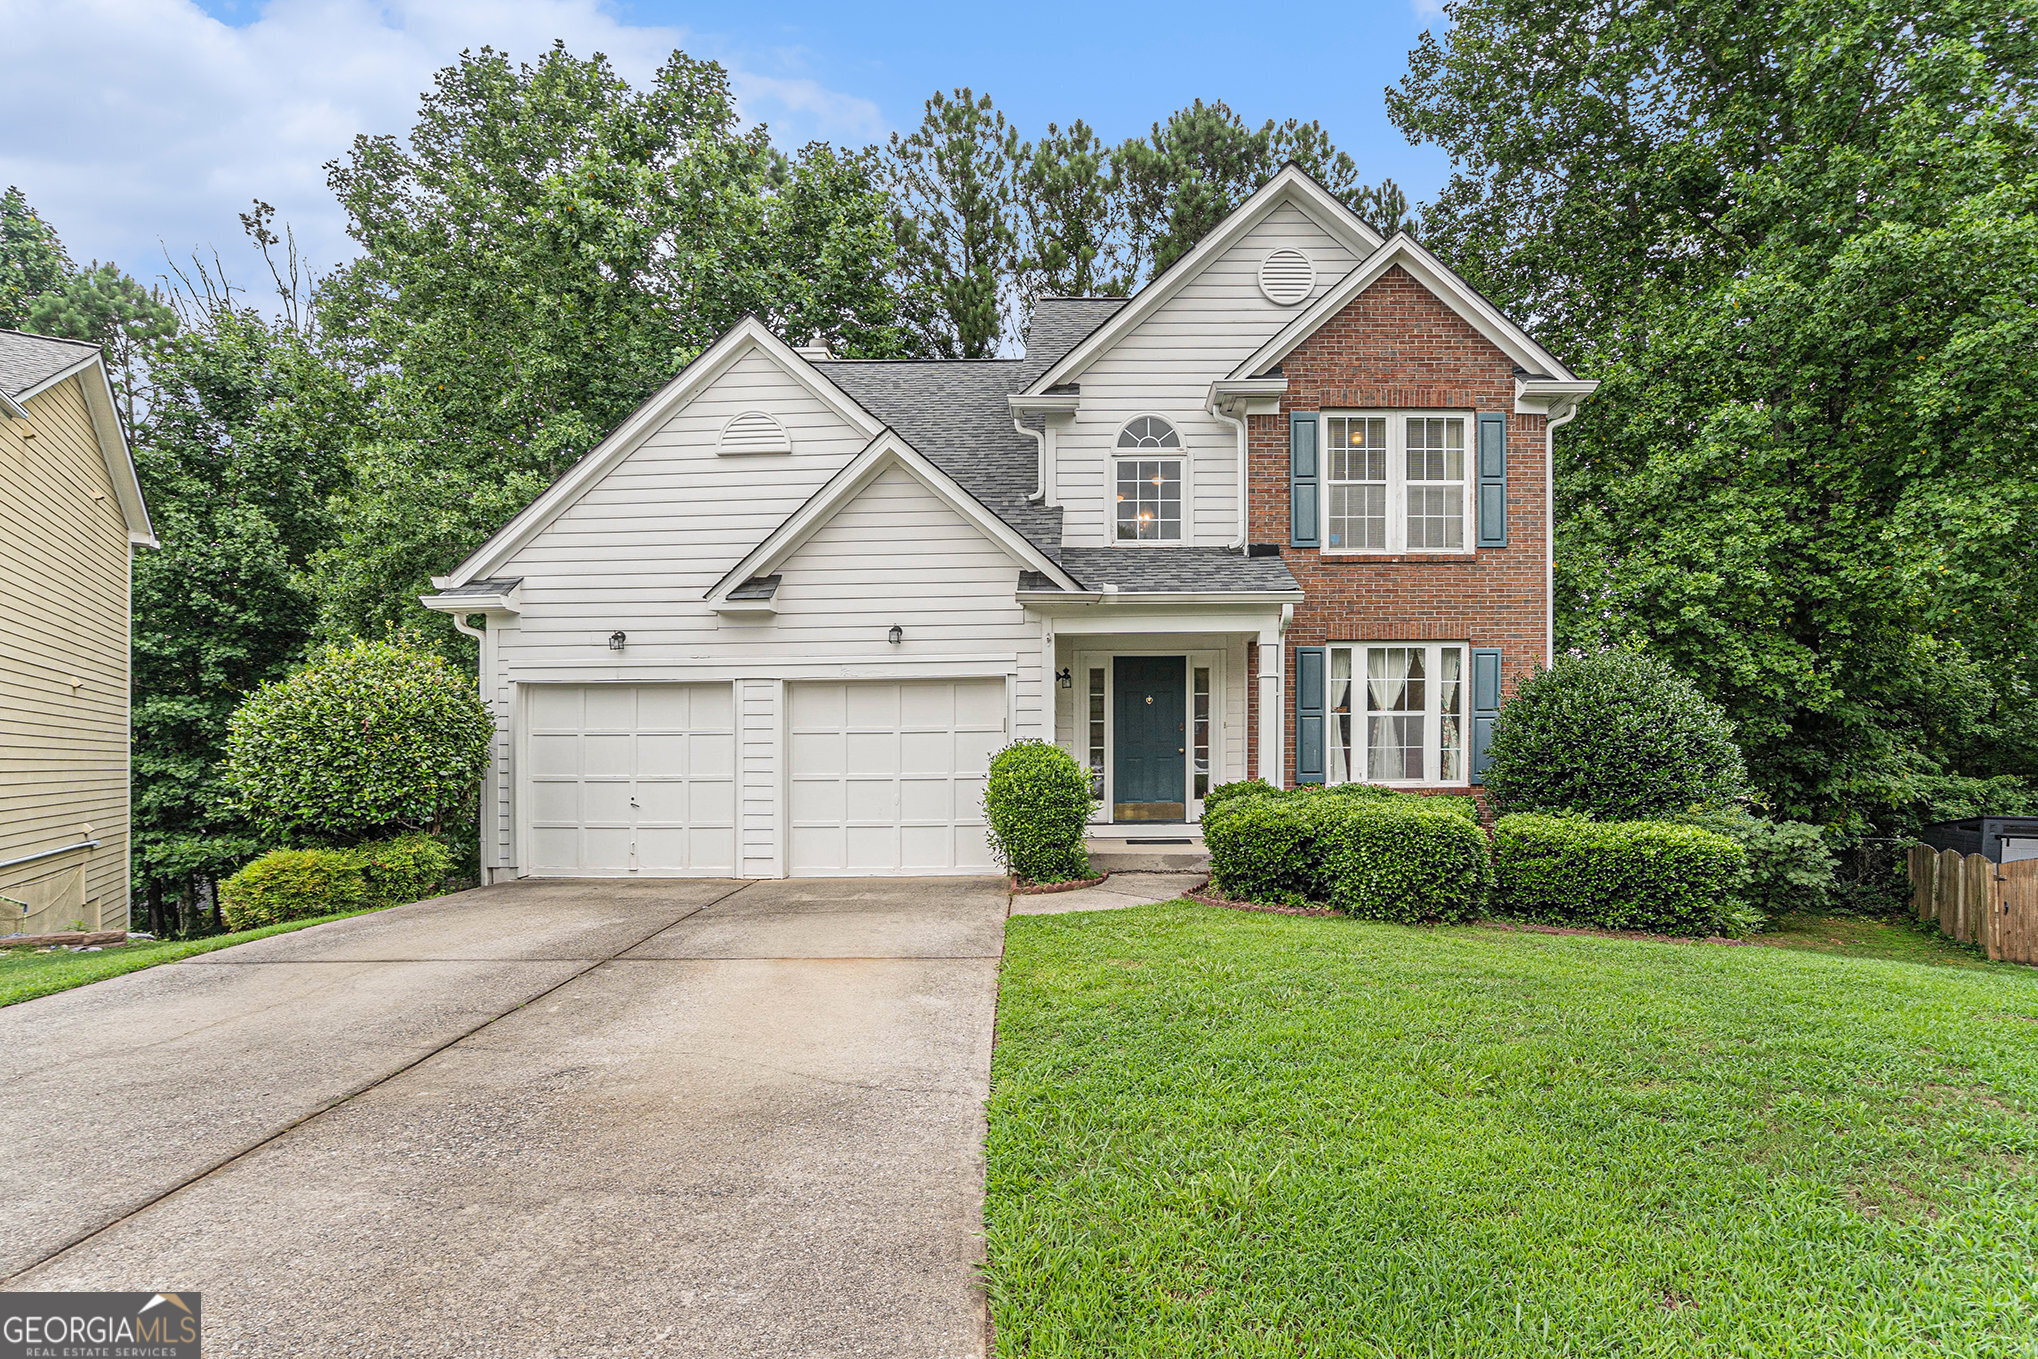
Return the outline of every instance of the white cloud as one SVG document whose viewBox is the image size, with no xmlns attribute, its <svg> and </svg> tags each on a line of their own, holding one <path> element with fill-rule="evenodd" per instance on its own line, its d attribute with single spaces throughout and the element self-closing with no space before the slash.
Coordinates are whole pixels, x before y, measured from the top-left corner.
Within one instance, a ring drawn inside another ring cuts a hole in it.
<svg viewBox="0 0 2038 1359">
<path fill-rule="evenodd" d="M 885 122 L 873 102 L 825 88 L 799 72 L 796 57 L 777 53 L 768 72 L 749 69 L 678 28 L 624 25 L 598 0 L 269 0 L 247 24 L 232 27 L 183 0 L 0 0 L 0 32 L 6 35 L 5 79 L 0 79 L 0 186 L 16 184 L 62 235 L 75 258 L 112 258 L 145 279 L 163 271 L 165 248 L 175 259 L 215 245 L 240 277 L 251 278 L 235 215 L 260 196 L 292 224 L 312 263 L 325 267 L 352 254 L 342 217 L 325 186 L 324 163 L 344 153 L 356 133 L 405 133 L 434 72 L 466 49 L 490 45 L 518 60 L 532 60 L 559 37 L 579 56 L 602 50 L 626 79 L 643 83 L 675 47 L 725 62 L 744 117 L 768 122 L 782 146 L 817 137 L 861 143 L 881 135 Z"/>
<path fill-rule="evenodd" d="M 1444 17 L 1442 0 L 1411 0 L 1412 11 L 1418 21 L 1427 22 Z"/>
</svg>

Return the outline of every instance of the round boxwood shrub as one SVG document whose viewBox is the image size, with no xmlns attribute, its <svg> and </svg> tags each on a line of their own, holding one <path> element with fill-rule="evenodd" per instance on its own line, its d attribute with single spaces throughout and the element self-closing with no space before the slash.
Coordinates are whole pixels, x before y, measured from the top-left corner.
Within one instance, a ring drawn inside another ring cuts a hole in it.
<svg viewBox="0 0 2038 1359">
<path fill-rule="evenodd" d="M 353 852 L 365 878 L 367 903 L 379 907 L 407 904 L 439 894 L 452 867 L 452 854 L 440 840 L 424 835 L 409 835 L 357 847 Z"/>
<path fill-rule="evenodd" d="M 1475 821 L 1447 806 L 1423 806 L 1429 799 L 1402 797 L 1376 800 L 1341 799 L 1342 805 L 1318 817 L 1316 853 L 1320 859 L 1331 905 L 1355 917 L 1406 923 L 1465 921 L 1477 917 L 1485 908 L 1492 875 L 1487 837 Z"/>
<path fill-rule="evenodd" d="M 1206 798 L 1201 827 L 1210 860 L 1212 884 L 1230 897 L 1251 902 L 1297 906 L 1322 900 L 1325 895 L 1316 848 L 1316 803 L 1255 783 L 1235 783 L 1211 791 L 1228 793 L 1214 805 Z"/>
<path fill-rule="evenodd" d="M 409 635 L 323 647 L 290 676 L 264 685 L 244 700 L 229 722 L 225 774 L 257 828 L 275 839 L 350 843 L 408 832 L 431 832 L 467 811 L 488 759 L 493 725 L 470 680 Z"/>
<path fill-rule="evenodd" d="M 1524 680 L 1498 715 L 1484 787 L 1504 812 L 1578 813 L 1609 821 L 1655 818 L 1728 802 L 1745 791 L 1746 769 L 1726 714 L 1661 660 L 1630 651 L 1609 651 L 1593 655 L 1561 657 L 1554 667 Z"/>
<path fill-rule="evenodd" d="M 1049 883 L 1075 880 L 1091 876 L 1084 840 L 1085 827 L 1095 806 L 1088 774 L 1060 747 L 1032 738 L 1004 747 L 991 761 L 984 797 L 989 842 L 996 857 L 1014 875 L 1026 883 Z"/>
<path fill-rule="evenodd" d="M 250 863 L 218 885 L 220 914 L 228 930 L 238 931 L 360 908 L 368 904 L 368 887 L 359 856 L 349 851 L 328 849 L 276 850 Z"/>
</svg>

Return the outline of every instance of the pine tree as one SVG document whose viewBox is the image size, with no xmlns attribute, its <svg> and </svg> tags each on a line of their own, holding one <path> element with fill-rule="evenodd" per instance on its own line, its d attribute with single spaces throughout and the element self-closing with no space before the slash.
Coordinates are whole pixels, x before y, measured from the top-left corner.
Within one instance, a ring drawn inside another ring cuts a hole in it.
<svg viewBox="0 0 2038 1359">
<path fill-rule="evenodd" d="M 29 206 L 19 187 L 9 187 L 0 197 L 0 328 L 20 329 L 34 299 L 61 286 L 74 268 L 55 230 Z"/>
</svg>

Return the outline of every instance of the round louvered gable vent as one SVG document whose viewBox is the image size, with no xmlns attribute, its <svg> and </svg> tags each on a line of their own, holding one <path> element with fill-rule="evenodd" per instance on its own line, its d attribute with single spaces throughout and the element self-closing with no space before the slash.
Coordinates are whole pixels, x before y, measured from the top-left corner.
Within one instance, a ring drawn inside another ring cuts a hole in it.
<svg viewBox="0 0 2038 1359">
<path fill-rule="evenodd" d="M 1263 260 L 1259 273 L 1259 286 L 1266 297 L 1278 305 L 1289 306 L 1305 300 L 1313 290 L 1315 276 L 1314 265 L 1307 256 L 1298 250 L 1284 248 L 1273 251 Z"/>
<path fill-rule="evenodd" d="M 791 451 L 790 440 L 781 424 L 768 412 L 754 410 L 737 415 L 726 424 L 720 436 L 720 451 L 727 453 L 774 453 Z"/>
</svg>

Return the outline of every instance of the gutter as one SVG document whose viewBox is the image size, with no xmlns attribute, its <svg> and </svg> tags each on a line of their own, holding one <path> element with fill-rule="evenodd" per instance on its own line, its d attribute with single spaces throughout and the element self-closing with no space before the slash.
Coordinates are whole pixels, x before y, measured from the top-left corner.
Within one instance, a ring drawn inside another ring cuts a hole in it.
<svg viewBox="0 0 2038 1359">
<path fill-rule="evenodd" d="M 1237 535 L 1227 548 L 1231 551 L 1244 553 L 1249 535 L 1248 510 L 1248 428 L 1245 417 L 1255 413 L 1278 413 L 1278 401 L 1287 392 L 1287 379 L 1281 378 L 1223 379 L 1210 384 L 1205 410 L 1216 419 L 1232 426 L 1235 432 L 1237 453 L 1236 474 L 1237 493 L 1236 504 Z M 1254 412 L 1254 405 L 1271 403 L 1274 410 Z M 1242 414 L 1228 414 L 1226 408 L 1244 406 Z"/>
<path fill-rule="evenodd" d="M 1545 536 L 1546 668 L 1554 666 L 1554 566 L 1555 548 L 1554 437 L 1556 430 L 1575 419 L 1583 396 L 1566 402 L 1562 415 L 1546 418 L 1545 495 Z"/>
</svg>

